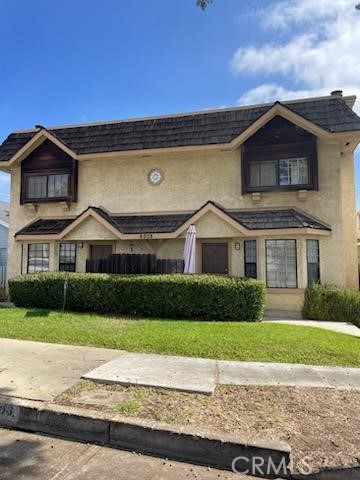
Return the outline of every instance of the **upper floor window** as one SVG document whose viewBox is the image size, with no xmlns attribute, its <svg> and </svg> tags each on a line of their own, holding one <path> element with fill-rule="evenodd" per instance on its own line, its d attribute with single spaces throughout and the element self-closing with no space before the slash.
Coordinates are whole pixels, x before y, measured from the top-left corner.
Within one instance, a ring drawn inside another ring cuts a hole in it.
<svg viewBox="0 0 360 480">
<path fill-rule="evenodd" d="M 264 161 L 258 161 L 250 162 L 250 187 L 255 187 L 299 185 L 307 185 L 309 176 L 308 173 L 308 160 L 305 156 L 300 158 L 292 158 Z"/>
<path fill-rule="evenodd" d="M 25 196 L 26 200 L 53 199 L 67 199 L 69 192 L 69 174 L 40 175 L 24 174 L 26 175 L 25 190 Z"/>
<path fill-rule="evenodd" d="M 242 185 L 243 193 L 252 192 L 280 190 L 307 189 L 317 189 L 317 161 L 316 140 L 314 136 L 286 120 L 280 117 L 275 117 L 245 142 L 242 149 Z"/>
<path fill-rule="evenodd" d="M 23 161 L 21 165 L 21 194 L 20 203 L 33 202 L 43 202 L 60 201 L 74 202 L 77 198 L 77 162 L 65 152 L 48 140 L 47 140 L 27 156 Z"/>
</svg>

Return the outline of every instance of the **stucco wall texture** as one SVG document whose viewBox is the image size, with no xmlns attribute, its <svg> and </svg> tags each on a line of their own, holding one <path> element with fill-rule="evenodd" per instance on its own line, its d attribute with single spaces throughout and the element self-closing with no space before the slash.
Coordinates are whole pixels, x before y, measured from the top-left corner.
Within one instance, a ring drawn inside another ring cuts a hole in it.
<svg viewBox="0 0 360 480">
<path fill-rule="evenodd" d="M 346 150 L 340 140 L 318 140 L 319 191 L 308 191 L 304 200 L 300 200 L 297 191 L 285 192 L 262 193 L 260 203 L 254 205 L 251 194 L 241 195 L 241 150 L 237 149 L 233 151 L 209 150 L 194 152 L 161 153 L 106 159 L 96 159 L 79 162 L 78 202 L 71 205 L 70 211 L 64 212 L 59 203 L 39 204 L 37 212 L 33 212 L 25 205 L 20 205 L 20 166 L 13 167 L 11 184 L 11 204 L 9 238 L 9 277 L 26 272 L 27 244 L 14 240 L 14 233 L 37 218 L 73 216 L 78 215 L 90 205 L 102 207 L 112 213 L 138 213 L 195 211 L 210 199 L 226 208 L 249 209 L 261 209 L 270 207 L 297 208 L 328 224 L 332 228 L 331 236 L 317 236 L 258 237 L 258 276 L 265 281 L 265 238 L 296 238 L 298 250 L 298 289 L 272 289 L 268 291 L 267 307 L 288 310 L 300 310 L 302 302 L 304 289 L 307 285 L 306 256 L 306 238 L 320 238 L 320 272 L 321 282 L 358 289 L 357 233 L 355 210 L 355 194 L 353 153 Z M 84 271 L 86 258 L 89 254 L 89 242 L 112 243 L 114 252 L 157 253 L 159 258 L 181 258 L 185 239 L 137 241 L 120 241 L 95 220 L 90 218 L 69 234 L 63 241 L 84 241 L 84 247 L 77 250 L 77 271 Z M 210 212 L 197 222 L 197 269 L 201 272 L 201 242 L 207 239 L 222 239 L 229 243 L 229 273 L 233 275 L 244 275 L 243 240 L 238 231 Z M 159 167 L 164 173 L 164 181 L 155 187 L 148 182 L 148 172 Z M 50 268 L 56 270 L 58 266 L 58 242 L 50 241 Z M 235 243 L 241 243 L 240 251 L 234 248 Z"/>
</svg>

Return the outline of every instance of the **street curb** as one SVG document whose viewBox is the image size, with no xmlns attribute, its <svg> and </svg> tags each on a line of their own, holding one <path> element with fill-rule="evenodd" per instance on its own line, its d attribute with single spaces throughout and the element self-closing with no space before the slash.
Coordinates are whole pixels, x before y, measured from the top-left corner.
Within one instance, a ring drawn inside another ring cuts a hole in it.
<svg viewBox="0 0 360 480">
<path fill-rule="evenodd" d="M 267 471 L 266 465 L 283 471 L 275 475 L 262 475 L 267 478 L 289 478 L 289 473 L 285 467 L 290 464 L 290 446 L 282 442 L 268 441 L 259 442 L 235 441 L 230 438 L 223 438 L 196 433 L 183 429 L 174 429 L 151 422 L 134 421 L 120 416 L 105 414 L 101 412 L 39 402 L 15 399 L 8 397 L 0 397 L 0 426 L 22 430 L 49 434 L 69 439 L 98 444 L 137 452 L 232 471 L 232 461 L 238 457 L 244 457 L 237 460 L 236 467 L 238 472 L 251 468 L 251 459 L 258 457 L 264 460 L 264 471 Z"/>
<path fill-rule="evenodd" d="M 0 397 L 0 426 L 3 427 L 52 435 L 69 439 L 137 452 L 231 471 L 234 458 L 243 457 L 251 459 L 258 457 L 264 460 L 265 467 L 272 463 L 275 468 L 290 464 L 291 447 L 283 442 L 271 441 L 253 442 L 245 441 L 241 442 L 225 437 L 209 436 L 203 433 L 196 433 L 186 428 L 176 429 L 150 421 L 143 421 L 86 409 L 50 404 L 38 401 L 22 400 L 10 397 Z M 264 475 L 265 478 L 283 478 L 295 480 L 358 480 L 360 476 L 360 467 L 339 469 L 330 469 L 307 475 L 293 474 L 283 469 L 276 475 Z M 245 471 L 251 466 L 251 462 L 243 462 L 239 460 L 236 464 L 237 472 Z"/>
</svg>

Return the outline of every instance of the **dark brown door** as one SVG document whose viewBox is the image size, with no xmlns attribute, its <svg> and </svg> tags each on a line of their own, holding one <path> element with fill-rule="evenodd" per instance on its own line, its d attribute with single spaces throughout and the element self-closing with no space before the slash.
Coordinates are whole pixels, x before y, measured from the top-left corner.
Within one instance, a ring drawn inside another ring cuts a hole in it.
<svg viewBox="0 0 360 480">
<path fill-rule="evenodd" d="M 228 243 L 202 243 L 202 272 L 205 273 L 228 274 Z"/>
<path fill-rule="evenodd" d="M 108 256 L 112 254 L 112 245 L 91 245 L 91 258 L 94 259 L 101 259 L 108 258 Z"/>
</svg>

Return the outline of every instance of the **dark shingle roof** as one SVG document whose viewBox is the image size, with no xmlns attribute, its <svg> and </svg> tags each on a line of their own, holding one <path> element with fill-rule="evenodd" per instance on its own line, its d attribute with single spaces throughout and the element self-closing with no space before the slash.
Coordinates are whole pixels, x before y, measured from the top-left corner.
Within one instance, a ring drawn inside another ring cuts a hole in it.
<svg viewBox="0 0 360 480">
<path fill-rule="evenodd" d="M 33 223 L 25 227 L 16 233 L 16 235 L 37 235 L 58 234 L 60 233 L 75 220 L 73 219 L 38 219 Z"/>
<path fill-rule="evenodd" d="M 215 205 L 240 224 L 251 230 L 294 228 L 311 228 L 325 230 L 330 230 L 329 227 L 294 209 L 251 211 L 243 211 L 239 210 L 231 211 L 223 209 L 221 206 Z M 88 207 L 95 211 L 100 215 L 120 232 L 126 234 L 157 233 L 170 233 L 175 231 L 183 224 L 192 217 L 195 212 L 186 214 L 112 215 L 97 207 Z M 15 235 L 25 235 L 56 234 L 60 233 L 76 219 L 40 219 L 19 231 Z"/>
<path fill-rule="evenodd" d="M 165 215 L 167 214 L 149 215 L 110 215 L 100 208 L 94 207 L 90 207 L 98 213 L 113 226 L 121 232 L 127 234 L 154 233 L 167 233 L 175 231 L 193 215 L 192 213 L 186 214 L 173 214 Z"/>
<path fill-rule="evenodd" d="M 122 121 L 93 125 L 89 125 L 48 129 L 77 154 L 85 154 L 105 152 L 174 147 L 218 144 L 230 142 L 244 131 L 255 121 L 270 109 L 273 105 L 265 105 L 245 108 L 222 110 L 137 120 Z M 311 100 L 282 102 L 286 107 L 329 132 L 338 132 L 360 130 L 360 119 L 345 102 L 341 97 L 324 97 Z M 38 132 L 17 132 L 10 134 L 0 147 L 0 161 L 7 161 Z"/>
<path fill-rule="evenodd" d="M 313 228 L 325 230 L 330 230 L 328 227 L 302 213 L 301 213 L 294 209 L 287 209 L 285 210 L 274 210 L 252 211 L 239 211 L 227 212 L 231 217 L 239 223 L 251 230 L 265 229 L 302 228 Z"/>
</svg>

